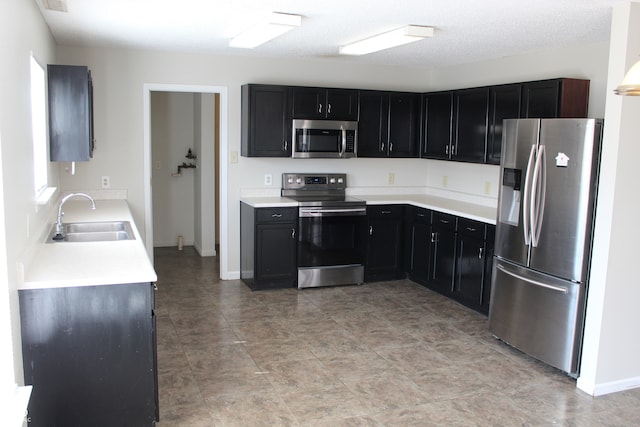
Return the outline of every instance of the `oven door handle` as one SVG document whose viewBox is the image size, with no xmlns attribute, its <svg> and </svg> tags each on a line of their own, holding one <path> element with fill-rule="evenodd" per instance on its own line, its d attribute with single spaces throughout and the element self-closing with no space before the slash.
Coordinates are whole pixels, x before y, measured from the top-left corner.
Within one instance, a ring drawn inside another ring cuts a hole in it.
<svg viewBox="0 0 640 427">
<path fill-rule="evenodd" d="M 366 208 L 327 208 L 317 209 L 299 208 L 299 217 L 312 217 L 335 216 L 362 216 L 366 215 Z"/>
</svg>

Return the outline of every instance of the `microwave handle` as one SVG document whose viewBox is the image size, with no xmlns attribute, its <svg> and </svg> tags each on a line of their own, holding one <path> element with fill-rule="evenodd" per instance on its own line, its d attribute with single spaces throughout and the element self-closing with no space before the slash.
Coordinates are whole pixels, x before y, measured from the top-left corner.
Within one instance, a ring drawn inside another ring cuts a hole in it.
<svg viewBox="0 0 640 427">
<path fill-rule="evenodd" d="M 346 150 L 347 134 L 347 130 L 344 128 L 341 129 L 342 139 L 341 150 L 339 156 L 342 157 L 344 156 Z"/>
</svg>

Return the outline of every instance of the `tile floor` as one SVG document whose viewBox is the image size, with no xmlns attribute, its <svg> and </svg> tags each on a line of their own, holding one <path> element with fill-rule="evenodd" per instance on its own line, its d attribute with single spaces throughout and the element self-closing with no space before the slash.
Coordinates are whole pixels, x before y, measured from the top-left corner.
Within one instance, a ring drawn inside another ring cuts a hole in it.
<svg viewBox="0 0 640 427">
<path fill-rule="evenodd" d="M 180 256 L 175 248 L 156 249 L 155 260 L 158 276 L 157 307 L 159 383 L 161 427 L 176 426 L 574 426 L 640 426 L 640 389 L 594 398 L 576 389 L 574 380 L 500 343 L 487 332 L 486 317 L 406 280 L 343 287 L 252 292 L 240 281 L 220 281 L 216 258 L 200 258 L 190 246 Z"/>
</svg>

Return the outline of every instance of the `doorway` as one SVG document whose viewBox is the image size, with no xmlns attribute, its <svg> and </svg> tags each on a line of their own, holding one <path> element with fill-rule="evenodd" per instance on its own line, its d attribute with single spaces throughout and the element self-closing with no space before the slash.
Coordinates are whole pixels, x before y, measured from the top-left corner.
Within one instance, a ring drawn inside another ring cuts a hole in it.
<svg viewBox="0 0 640 427">
<path fill-rule="evenodd" d="M 150 185 L 145 185 L 145 243 L 148 255 L 153 261 L 153 250 L 156 240 L 154 234 L 154 218 L 156 217 L 154 197 L 154 185 L 159 185 L 154 178 L 154 172 L 162 173 L 165 187 L 175 187 L 172 191 L 182 197 L 186 193 L 192 194 L 192 202 L 188 201 L 186 206 L 178 200 L 171 200 L 171 196 L 163 195 L 165 204 L 177 205 L 167 220 L 167 212 L 162 212 L 163 217 L 157 220 L 174 224 L 174 230 L 182 229 L 188 231 L 195 230 L 193 235 L 186 232 L 182 235 L 187 244 L 198 240 L 195 234 L 201 230 L 188 224 L 180 224 L 182 218 L 188 217 L 193 212 L 190 220 L 197 221 L 199 211 L 201 227 L 214 227 L 214 216 L 219 222 L 219 232 L 212 232 L 218 238 L 211 244 L 214 248 L 209 248 L 209 242 L 202 242 L 201 255 L 217 255 L 220 262 L 220 275 L 222 280 L 228 277 L 227 231 L 227 166 L 227 88 L 214 86 L 157 85 L 147 84 L 144 87 L 144 147 L 145 151 L 144 180 Z M 165 141 L 161 143 L 173 158 L 159 158 L 159 165 L 154 157 L 152 102 L 154 96 L 159 99 L 166 98 L 159 104 L 167 107 L 166 113 L 180 105 L 194 111 L 191 115 L 195 124 L 192 128 L 195 136 L 177 137 L 173 130 L 168 129 L 164 139 L 184 139 L 180 141 Z M 217 156 L 213 154 L 213 141 L 205 142 L 197 151 L 192 147 L 192 154 L 197 157 L 202 150 L 204 155 L 197 160 L 198 168 L 182 168 L 178 172 L 178 165 L 196 163 L 194 159 L 184 158 L 188 155 L 189 145 L 200 138 L 206 141 L 206 135 L 197 135 L 205 129 L 199 125 L 210 119 L 210 124 L 218 127 L 213 131 L 218 135 L 219 148 Z M 177 234 L 174 239 L 167 240 L 166 234 L 162 242 L 158 240 L 158 245 L 178 244 Z M 217 164 L 219 173 L 216 187 L 210 184 Z M 209 118 L 203 118 L 207 112 L 212 101 L 216 113 Z M 165 101 L 173 96 L 177 105 L 171 106 Z M 204 206 L 205 200 L 211 198 L 213 206 Z M 197 191 L 208 196 L 197 199 Z M 202 185 L 198 186 L 197 172 L 201 174 L 199 178 Z M 214 196 L 215 187 L 219 188 L 219 194 Z M 164 190 L 156 189 L 156 193 L 161 194 Z M 215 247 L 218 242 L 220 250 L 216 251 Z M 211 209 L 218 208 L 215 215 Z M 171 172 L 167 174 L 167 168 L 171 168 Z"/>
</svg>

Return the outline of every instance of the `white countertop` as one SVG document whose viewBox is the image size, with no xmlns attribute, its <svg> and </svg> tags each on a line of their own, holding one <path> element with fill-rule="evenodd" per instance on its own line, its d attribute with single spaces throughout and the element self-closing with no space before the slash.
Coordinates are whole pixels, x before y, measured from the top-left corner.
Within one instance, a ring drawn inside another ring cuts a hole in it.
<svg viewBox="0 0 640 427">
<path fill-rule="evenodd" d="M 392 204 L 405 204 L 434 210 L 495 225 L 496 223 L 496 208 L 462 201 L 429 195 L 419 194 L 379 195 L 363 195 L 359 194 L 352 197 L 363 200 L 369 205 Z M 294 200 L 285 197 L 270 196 L 266 197 L 244 197 L 240 200 L 255 208 L 266 207 L 295 207 L 299 204 Z"/>
<path fill-rule="evenodd" d="M 91 210 L 89 201 L 82 199 L 66 201 L 63 210 L 65 214 L 62 222 L 130 221 L 136 240 L 129 240 L 102 242 L 73 242 L 45 243 L 48 236 L 43 236 L 34 251 L 30 261 L 25 267 L 23 283 L 17 289 L 30 289 L 85 286 L 155 282 L 157 277 L 142 240 L 132 217 L 126 200 L 96 200 L 96 210 Z"/>
</svg>

